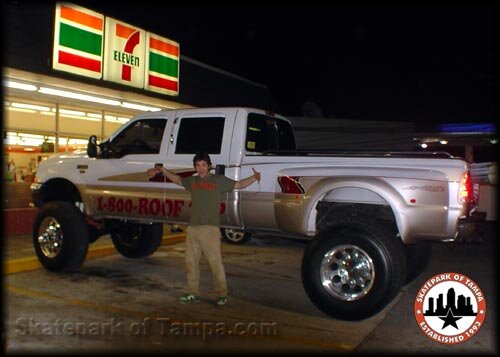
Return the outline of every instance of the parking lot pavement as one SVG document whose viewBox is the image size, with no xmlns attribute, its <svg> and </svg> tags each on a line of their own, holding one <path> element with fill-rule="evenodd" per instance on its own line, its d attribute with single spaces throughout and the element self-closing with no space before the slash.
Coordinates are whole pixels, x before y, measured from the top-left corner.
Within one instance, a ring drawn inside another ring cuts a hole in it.
<svg viewBox="0 0 500 357">
<path fill-rule="evenodd" d="M 267 240 L 256 239 L 244 246 L 222 245 L 230 292 L 229 305 L 223 308 L 215 307 L 215 297 L 211 292 L 211 278 L 207 262 L 202 258 L 202 284 L 203 302 L 198 305 L 182 305 L 177 303 L 177 298 L 184 293 L 184 243 L 162 247 L 152 257 L 134 261 L 115 255 L 87 261 L 79 272 L 68 274 L 54 274 L 41 269 L 33 271 L 8 275 L 6 279 L 7 353 L 39 352 L 146 351 L 281 351 L 285 352 L 308 351 L 325 351 L 346 353 L 353 350 L 382 320 L 389 308 L 375 317 L 367 320 L 363 324 L 333 320 L 320 312 L 310 303 L 302 288 L 299 271 L 301 258 L 305 243 L 277 239 Z"/>
<path fill-rule="evenodd" d="M 135 261 L 114 255 L 86 261 L 80 271 L 70 274 L 53 274 L 42 269 L 8 275 L 5 280 L 7 352 L 16 353 L 130 351 L 143 352 L 266 352 L 395 353 L 409 354 L 472 353 L 485 354 L 497 352 L 496 307 L 495 232 L 494 225 L 487 233 L 482 245 L 435 246 L 431 264 L 417 280 L 404 288 L 393 303 L 376 316 L 360 322 L 348 322 L 331 319 L 315 308 L 304 293 L 300 278 L 300 263 L 306 243 L 275 238 L 254 239 L 242 246 L 223 244 L 223 253 L 230 292 L 230 304 L 224 308 L 215 307 L 215 297 L 211 292 L 211 275 L 206 261 L 202 258 L 202 303 L 198 305 L 181 305 L 175 300 L 185 292 L 184 261 L 184 243 L 163 246 L 151 257 Z M 423 282 L 431 276 L 445 271 L 455 271 L 469 276 L 478 283 L 485 294 L 488 308 L 485 323 L 477 335 L 464 344 L 445 346 L 430 340 L 419 330 L 414 318 L 413 307 L 416 293 Z"/>
</svg>

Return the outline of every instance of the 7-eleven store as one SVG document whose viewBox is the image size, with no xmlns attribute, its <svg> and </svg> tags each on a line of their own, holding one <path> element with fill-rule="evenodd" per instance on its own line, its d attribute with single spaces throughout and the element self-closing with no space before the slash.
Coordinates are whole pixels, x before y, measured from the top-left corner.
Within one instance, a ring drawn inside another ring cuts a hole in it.
<svg viewBox="0 0 500 357">
<path fill-rule="evenodd" d="M 67 3 L 47 4 L 8 2 L 5 6 L 6 51 L 2 79 L 4 99 L 3 127 L 4 133 L 4 183 L 20 182 L 29 184 L 40 161 L 56 152 L 68 152 L 85 148 L 89 135 L 96 135 L 101 139 L 106 138 L 135 115 L 144 112 L 188 107 L 241 105 L 273 109 L 267 87 L 180 55 L 180 45 L 174 41 L 80 6 Z M 8 162 L 13 162 L 15 166 L 9 173 Z"/>
<path fill-rule="evenodd" d="M 88 137 L 95 134 L 101 139 L 106 138 L 137 114 L 171 108 L 221 106 L 247 106 L 275 110 L 267 87 L 180 54 L 179 43 L 87 8 L 67 3 L 58 3 L 9 1 L 3 4 L 4 43 L 2 83 L 4 105 L 3 118 L 4 143 L 2 181 L 5 225 L 4 234 L 10 236 L 30 233 L 35 211 L 29 204 L 31 200 L 29 185 L 40 161 L 57 152 L 68 152 L 86 148 Z"/>
</svg>

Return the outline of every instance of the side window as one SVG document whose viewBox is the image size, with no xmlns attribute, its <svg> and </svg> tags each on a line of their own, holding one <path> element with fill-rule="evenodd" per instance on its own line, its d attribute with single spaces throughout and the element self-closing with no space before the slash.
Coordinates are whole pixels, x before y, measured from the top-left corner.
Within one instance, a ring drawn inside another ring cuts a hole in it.
<svg viewBox="0 0 500 357">
<path fill-rule="evenodd" d="M 263 152 L 263 151 L 275 149 L 276 144 L 271 135 L 272 130 L 268 130 L 268 126 L 272 125 L 272 119 L 266 117 L 262 115 L 249 114 L 248 119 L 247 127 L 246 150 L 253 152 Z"/>
<path fill-rule="evenodd" d="M 246 142 L 245 147 L 248 152 L 260 152 L 278 150 L 295 150 L 295 145 L 292 128 L 287 122 L 263 115 L 254 113 L 250 113 L 248 117 Z"/>
<path fill-rule="evenodd" d="M 279 140 L 279 150 L 288 150 L 292 151 L 296 150 L 296 147 L 294 135 L 292 127 L 289 123 L 282 120 L 277 120 L 277 124 Z"/>
<path fill-rule="evenodd" d="M 225 117 L 194 117 L 192 118 L 183 118 L 180 123 L 180 126 L 178 132 L 175 154 L 194 154 L 200 151 L 204 151 L 210 154 L 220 154 L 221 150 Z"/>
<path fill-rule="evenodd" d="M 116 156 L 122 157 L 131 154 L 158 154 L 160 151 L 163 135 L 167 121 L 163 119 L 145 119 L 135 122 L 121 132 L 118 136 L 114 138 L 110 145 L 111 152 Z"/>
</svg>

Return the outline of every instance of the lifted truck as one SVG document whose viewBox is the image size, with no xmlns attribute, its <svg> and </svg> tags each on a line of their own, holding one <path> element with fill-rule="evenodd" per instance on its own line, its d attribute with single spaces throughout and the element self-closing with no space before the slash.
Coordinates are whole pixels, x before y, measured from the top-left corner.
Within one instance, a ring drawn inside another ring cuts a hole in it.
<svg viewBox="0 0 500 357">
<path fill-rule="evenodd" d="M 110 234 L 117 251 L 127 258 L 139 258 L 151 255 L 160 246 L 163 223 L 187 223 L 190 211 L 190 193 L 161 175 L 149 179 L 146 170 L 160 164 L 181 176 L 193 175 L 192 157 L 197 151 L 207 151 L 210 155 L 216 171 L 236 180 L 250 176 L 252 167 L 261 172 L 262 181 L 245 189 L 230 192 L 222 197 L 220 212 L 225 238 L 236 242 L 243 242 L 255 231 L 290 237 L 310 239 L 302 260 L 302 279 L 304 288 L 312 302 L 325 313 L 338 319 L 359 320 L 376 314 L 396 296 L 403 285 L 418 276 L 430 258 L 430 241 L 452 242 L 474 236 L 472 189 L 468 163 L 444 153 L 364 152 L 325 153 L 297 151 L 292 126 L 286 118 L 266 111 L 250 108 L 204 108 L 160 111 L 138 115 L 97 146 L 95 135 L 90 137 L 87 151 L 56 155 L 41 163 L 32 189 L 34 202 L 40 209 L 33 226 L 33 240 L 36 253 L 43 266 L 51 271 L 68 271 L 78 269 L 85 260 L 89 244 L 105 234 Z"/>
</svg>

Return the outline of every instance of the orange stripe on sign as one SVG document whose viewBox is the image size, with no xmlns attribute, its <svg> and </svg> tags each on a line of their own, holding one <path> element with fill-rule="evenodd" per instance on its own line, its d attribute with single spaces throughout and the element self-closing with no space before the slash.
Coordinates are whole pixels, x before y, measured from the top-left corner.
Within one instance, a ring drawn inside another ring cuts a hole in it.
<svg viewBox="0 0 500 357">
<path fill-rule="evenodd" d="M 136 29 L 130 28 L 120 24 L 116 24 L 116 36 L 121 37 L 127 39 L 129 38 L 131 34 L 137 31 Z"/>
<path fill-rule="evenodd" d="M 175 56 L 179 56 L 179 47 L 176 46 L 162 41 L 151 37 L 150 40 L 150 48 L 170 54 Z"/>
<path fill-rule="evenodd" d="M 61 17 L 68 20 L 73 21 L 86 26 L 99 30 L 103 30 L 103 19 L 88 14 L 72 8 L 62 5 L 61 8 Z"/>
</svg>

